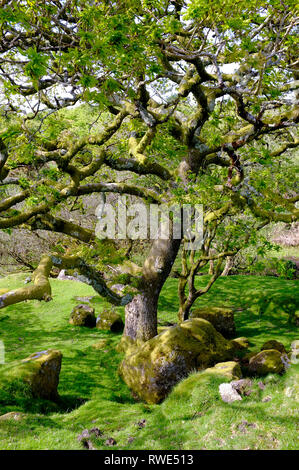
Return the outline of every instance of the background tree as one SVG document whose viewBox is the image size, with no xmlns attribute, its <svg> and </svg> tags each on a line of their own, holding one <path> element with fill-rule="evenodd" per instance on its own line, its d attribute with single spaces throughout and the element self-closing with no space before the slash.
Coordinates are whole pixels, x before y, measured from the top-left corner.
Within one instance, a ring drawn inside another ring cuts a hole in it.
<svg viewBox="0 0 299 470">
<path fill-rule="evenodd" d="M 71 221 L 67 215 L 72 204 L 81 204 L 90 195 L 108 193 L 124 194 L 141 198 L 152 203 L 203 203 L 206 223 L 219 225 L 224 215 L 231 212 L 249 214 L 259 219 L 292 223 L 298 218 L 295 172 L 290 170 L 299 141 L 296 131 L 298 120 L 298 8 L 293 0 L 282 1 L 272 0 L 207 2 L 202 0 L 178 1 L 57 1 L 42 2 L 33 0 L 17 2 L 1 1 L 0 76 L 2 84 L 2 129 L 0 135 L 0 228 L 5 230 L 23 226 L 61 233 L 75 240 L 70 250 L 43 258 L 40 268 L 43 276 L 47 276 L 50 264 L 79 269 L 99 293 L 114 303 L 126 305 L 125 335 L 133 339 L 148 340 L 157 333 L 157 305 L 160 292 L 178 254 L 181 240 L 155 239 L 140 271 L 131 265 L 127 270 L 138 294 L 132 291 L 119 295 L 108 285 L 103 274 L 106 262 L 114 252 L 114 264 L 120 264 L 126 259 L 126 250 L 95 238 L 93 227 Z M 80 118 L 80 104 L 86 102 L 98 115 L 77 127 L 73 122 Z M 23 300 L 23 296 L 7 294 L 0 296 L 0 306 Z M 72 107 L 73 118 L 68 123 L 67 107 Z M 49 296 L 47 285 L 44 293 Z"/>
</svg>

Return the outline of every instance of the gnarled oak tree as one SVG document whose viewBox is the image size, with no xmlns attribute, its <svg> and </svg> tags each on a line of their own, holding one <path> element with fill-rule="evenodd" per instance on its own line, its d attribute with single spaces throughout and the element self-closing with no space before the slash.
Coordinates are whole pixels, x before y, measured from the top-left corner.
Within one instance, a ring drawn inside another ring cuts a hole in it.
<svg viewBox="0 0 299 470">
<path fill-rule="evenodd" d="M 192 253 L 189 266 L 183 253 L 183 269 L 179 287 L 181 319 L 187 318 L 192 303 L 201 293 L 194 288 L 194 278 L 199 268 L 212 259 L 216 262 L 234 254 L 241 247 L 227 239 L 216 252 L 211 249 L 216 232 L 224 219 L 240 225 L 247 216 L 251 221 L 247 232 L 269 221 L 291 222 L 298 219 L 295 173 L 290 166 L 299 142 L 296 126 L 299 114 L 298 27 L 298 8 L 294 0 L 215 1 L 197 0 L 125 0 L 120 2 L 105 0 L 2 1 L 0 13 L 0 69 L 1 91 L 0 172 L 0 229 L 29 226 L 33 230 L 48 230 L 64 234 L 80 243 L 79 255 L 43 257 L 35 276 L 35 285 L 29 288 L 28 298 L 41 298 L 40 287 L 44 286 L 45 294 L 49 294 L 46 277 L 51 263 L 60 267 L 78 268 L 98 292 L 113 303 L 126 305 L 125 334 L 133 339 L 147 340 L 157 334 L 157 303 L 162 286 L 169 275 L 180 248 L 181 240 L 159 238 L 154 241 L 141 269 L 131 273 L 137 287 L 133 293 L 121 295 L 108 286 L 97 264 L 105 247 L 97 241 L 93 229 L 57 215 L 60 210 L 93 194 L 113 193 L 137 197 L 152 203 L 204 204 L 204 244 L 199 254 Z M 87 103 L 97 117 L 79 128 L 69 123 L 66 108 L 71 108 L 73 115 L 80 112 L 83 103 Z M 8 293 L 0 296 L 0 306 L 24 300 L 24 292 Z M 218 264 L 207 289 L 220 273 Z M 247 242 L 250 234 L 244 232 L 243 243 Z"/>
</svg>

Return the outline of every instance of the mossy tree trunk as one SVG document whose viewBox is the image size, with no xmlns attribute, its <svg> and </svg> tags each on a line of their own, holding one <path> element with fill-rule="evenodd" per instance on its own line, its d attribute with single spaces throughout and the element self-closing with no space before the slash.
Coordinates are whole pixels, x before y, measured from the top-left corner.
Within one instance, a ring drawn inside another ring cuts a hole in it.
<svg viewBox="0 0 299 470">
<path fill-rule="evenodd" d="M 224 269 L 221 275 L 223 276 L 227 276 L 230 272 L 233 267 L 234 263 L 234 257 L 232 256 L 228 256 L 226 259 L 226 261 Z"/>
<path fill-rule="evenodd" d="M 129 337 L 134 340 L 146 341 L 157 335 L 157 310 L 158 302 L 161 290 L 165 282 L 169 275 L 179 250 L 181 239 L 172 239 L 172 227 L 170 227 L 170 234 L 169 239 L 158 238 L 153 244 L 149 254 L 144 263 L 143 268 L 143 272 L 141 284 L 141 291 L 126 307 L 126 317 L 124 335 Z"/>
</svg>

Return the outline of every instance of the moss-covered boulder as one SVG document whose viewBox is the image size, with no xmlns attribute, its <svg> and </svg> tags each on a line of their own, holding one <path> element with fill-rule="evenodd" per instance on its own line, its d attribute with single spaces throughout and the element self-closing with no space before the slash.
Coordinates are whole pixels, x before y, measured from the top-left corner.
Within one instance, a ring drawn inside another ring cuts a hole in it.
<svg viewBox="0 0 299 470">
<path fill-rule="evenodd" d="M 283 373 L 285 369 L 285 366 L 282 359 L 282 354 L 278 351 L 274 349 L 264 350 L 252 357 L 249 362 L 248 368 L 249 372 L 255 375 L 259 375 L 263 376 L 269 373 Z"/>
<path fill-rule="evenodd" d="M 235 349 L 230 341 L 226 340 L 209 322 L 203 319 L 192 319 L 184 322 L 177 326 L 171 327 L 142 345 L 138 348 L 131 348 L 120 366 L 119 372 L 123 379 L 132 391 L 134 396 L 149 403 L 159 403 L 166 397 L 174 385 L 187 376 L 191 371 L 204 369 L 221 361 L 232 360 Z"/>
<path fill-rule="evenodd" d="M 278 351 L 281 353 L 286 354 L 286 350 L 283 344 L 280 342 L 276 340 L 269 340 L 262 345 L 261 349 L 262 350 L 260 351 L 273 349 Z"/>
<path fill-rule="evenodd" d="M 248 352 L 241 358 L 241 362 L 244 367 L 248 366 L 249 364 L 250 359 L 258 354 L 258 352 L 251 351 L 249 352 Z"/>
<path fill-rule="evenodd" d="M 71 313 L 71 315 L 69 321 L 70 324 L 76 326 L 83 326 L 92 328 L 96 326 L 96 321 L 95 312 L 94 308 L 88 305 L 84 304 L 80 304 L 75 307 L 74 308 Z"/>
<path fill-rule="evenodd" d="M 100 340 L 93 344 L 92 347 L 96 350 L 102 350 L 106 348 L 107 348 L 109 343 L 107 339 L 104 339 Z"/>
<path fill-rule="evenodd" d="M 233 361 L 226 361 L 228 362 L 217 363 L 214 367 L 210 368 L 207 368 L 205 372 L 212 374 L 214 374 L 220 376 L 225 376 L 231 380 L 236 380 L 241 378 L 242 374 L 240 366 L 237 362 Z"/>
<path fill-rule="evenodd" d="M 232 344 L 235 346 L 236 350 L 244 350 L 248 349 L 249 345 L 249 340 L 245 337 L 238 337 L 240 338 L 235 338 L 231 340 Z"/>
<path fill-rule="evenodd" d="M 235 335 L 236 331 L 234 319 L 234 313 L 232 309 L 227 308 L 211 307 L 205 308 L 198 308 L 193 310 L 190 315 L 190 318 L 202 318 L 210 322 L 218 332 L 222 334 L 226 338 L 231 338 Z"/>
<path fill-rule="evenodd" d="M 31 354 L 30 356 L 22 360 L 14 363 L 8 367 L 4 365 L 4 370 L 1 369 L 0 388 L 13 390 L 15 388 L 14 384 L 21 388 L 19 384 L 24 384 L 24 393 L 29 394 L 36 398 L 40 398 L 55 401 L 58 397 L 58 392 L 59 376 L 61 368 L 62 354 L 59 350 L 46 350 Z"/>
<path fill-rule="evenodd" d="M 100 315 L 96 318 L 96 328 L 103 330 L 108 330 L 112 332 L 120 332 L 124 329 L 124 324 L 122 319 L 120 315 L 115 312 L 111 311 L 103 310 Z"/>
<path fill-rule="evenodd" d="M 0 422 L 3 421 L 10 421 L 8 420 L 20 421 L 26 416 L 25 414 L 20 412 L 16 412 L 12 411 L 0 416 Z"/>
</svg>

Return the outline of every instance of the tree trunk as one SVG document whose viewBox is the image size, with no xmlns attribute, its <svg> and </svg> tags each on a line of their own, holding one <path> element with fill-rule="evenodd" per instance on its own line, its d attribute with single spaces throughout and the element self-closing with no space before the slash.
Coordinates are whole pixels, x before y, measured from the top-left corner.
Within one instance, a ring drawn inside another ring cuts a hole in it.
<svg viewBox="0 0 299 470">
<path fill-rule="evenodd" d="M 160 238 L 153 243 L 150 253 L 144 263 L 143 270 L 143 287 L 141 293 L 135 297 L 131 303 L 127 304 L 126 309 L 126 318 L 124 334 L 134 340 L 146 341 L 157 335 L 157 308 L 159 296 L 162 288 L 170 272 L 180 247 L 181 239 L 173 239 L 173 228 L 170 222 L 169 233 L 170 231 L 169 239 Z M 188 184 L 188 173 L 191 171 L 198 171 L 201 162 L 200 153 L 197 149 L 190 148 L 186 159 L 181 162 L 178 173 L 182 180 L 187 192 Z M 165 233 L 166 226 L 162 225 L 160 233 Z"/>
<path fill-rule="evenodd" d="M 172 239 L 172 228 L 170 228 L 170 235 L 169 239 L 157 239 L 153 244 L 149 254 L 144 263 L 140 294 L 134 297 L 133 301 L 126 305 L 126 317 L 124 335 L 129 337 L 134 340 L 146 341 L 157 335 L 157 308 L 159 296 L 162 288 L 165 282 L 168 277 L 179 250 L 181 240 L 177 239 Z"/>
<path fill-rule="evenodd" d="M 133 301 L 126 306 L 126 317 L 124 335 L 128 336 L 134 340 L 138 339 L 145 341 L 157 335 L 157 307 L 159 295 L 154 292 L 148 290 L 134 297 Z"/>
<path fill-rule="evenodd" d="M 182 305 L 180 307 L 178 315 L 179 322 L 181 323 L 188 319 L 189 318 L 190 310 L 194 302 L 193 298 L 192 300 L 187 299 L 185 303 Z"/>
<path fill-rule="evenodd" d="M 227 276 L 231 270 L 233 266 L 234 257 L 232 256 L 227 256 L 225 266 L 223 271 L 221 275 L 222 276 Z"/>
</svg>

